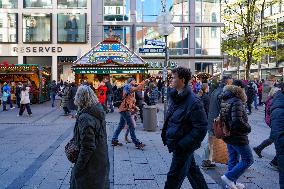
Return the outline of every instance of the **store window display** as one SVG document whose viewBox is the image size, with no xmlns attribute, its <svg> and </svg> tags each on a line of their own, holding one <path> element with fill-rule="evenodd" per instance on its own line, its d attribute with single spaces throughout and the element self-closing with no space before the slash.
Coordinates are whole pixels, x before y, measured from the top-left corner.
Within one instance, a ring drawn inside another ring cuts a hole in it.
<svg viewBox="0 0 284 189">
<path fill-rule="evenodd" d="M 17 13 L 1 13 L 0 16 L 0 43 L 16 43 L 17 41 Z"/>
</svg>

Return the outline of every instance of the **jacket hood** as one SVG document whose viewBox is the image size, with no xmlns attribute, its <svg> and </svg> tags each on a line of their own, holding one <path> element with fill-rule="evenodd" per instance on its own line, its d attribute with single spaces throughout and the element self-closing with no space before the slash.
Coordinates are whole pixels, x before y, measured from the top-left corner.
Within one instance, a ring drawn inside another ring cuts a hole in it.
<svg viewBox="0 0 284 189">
<path fill-rule="evenodd" d="M 104 120 L 105 120 L 105 113 L 101 105 L 102 104 L 96 103 L 98 104 L 94 104 L 90 107 L 86 107 L 82 109 L 81 108 L 78 112 L 78 116 L 82 114 L 83 113 L 87 113 L 97 118 L 97 119 Z"/>
<path fill-rule="evenodd" d="M 223 90 L 223 94 L 222 97 L 224 100 L 235 97 L 240 99 L 244 102 L 248 101 L 247 100 L 247 97 L 243 89 L 237 86 L 231 85 L 226 85 Z"/>
<path fill-rule="evenodd" d="M 284 109 L 284 94 L 280 91 L 278 91 L 273 97 L 273 103 L 272 101 L 271 111 L 274 109 L 279 108 Z"/>
</svg>

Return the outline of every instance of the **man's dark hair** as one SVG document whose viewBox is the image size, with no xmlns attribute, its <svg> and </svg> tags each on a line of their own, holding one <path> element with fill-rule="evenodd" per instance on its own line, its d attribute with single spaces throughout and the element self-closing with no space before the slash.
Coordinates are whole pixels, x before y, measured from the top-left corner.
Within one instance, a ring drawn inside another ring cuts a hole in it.
<svg viewBox="0 0 284 189">
<path fill-rule="evenodd" d="M 187 85 L 191 78 L 191 73 L 190 69 L 182 67 L 176 67 L 178 68 L 174 68 L 172 71 L 172 73 L 176 73 L 178 75 L 179 79 L 184 79 L 185 81 L 185 85 Z"/>
</svg>

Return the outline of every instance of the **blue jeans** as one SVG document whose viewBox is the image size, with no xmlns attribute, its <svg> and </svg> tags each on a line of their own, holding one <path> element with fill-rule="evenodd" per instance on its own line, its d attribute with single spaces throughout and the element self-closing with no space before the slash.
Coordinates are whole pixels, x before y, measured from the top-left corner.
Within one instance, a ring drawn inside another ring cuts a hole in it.
<svg viewBox="0 0 284 189">
<path fill-rule="evenodd" d="M 6 107 L 7 101 L 2 101 L 3 111 L 7 110 Z"/>
<path fill-rule="evenodd" d="M 228 166 L 228 171 L 225 175 L 228 179 L 234 182 L 236 182 L 241 175 L 254 163 L 252 152 L 249 145 L 238 146 L 229 144 L 227 144 L 228 151 L 229 155 Z M 241 156 L 241 160 L 240 162 L 240 158 Z"/>
<path fill-rule="evenodd" d="M 112 93 L 111 95 L 107 95 L 107 103 L 110 107 L 111 111 L 114 111 L 114 109 L 112 101 Z"/>
<path fill-rule="evenodd" d="M 134 144 L 138 144 L 139 142 L 140 141 L 136 138 L 134 125 L 133 120 L 131 117 L 131 113 L 127 111 L 123 112 L 120 112 L 120 121 L 116 130 L 114 133 L 112 140 L 113 141 L 117 141 L 118 139 L 118 137 L 120 133 L 125 126 L 125 123 L 127 123 L 130 133 L 131 138 L 134 143 Z"/>
<path fill-rule="evenodd" d="M 56 106 L 54 105 L 56 94 L 57 93 L 51 93 L 51 95 L 52 107 Z"/>
<path fill-rule="evenodd" d="M 11 101 L 11 96 L 8 96 L 7 103 L 8 104 L 10 105 L 10 108 L 13 108 L 12 99 Z"/>
<path fill-rule="evenodd" d="M 164 189 L 180 189 L 185 178 L 186 177 L 187 177 L 193 189 L 208 189 L 207 183 L 206 182 L 198 166 L 196 165 L 194 156 L 193 152 L 192 154 L 184 153 L 180 153 L 174 152 L 170 169 L 167 175 L 167 178 Z"/>
</svg>

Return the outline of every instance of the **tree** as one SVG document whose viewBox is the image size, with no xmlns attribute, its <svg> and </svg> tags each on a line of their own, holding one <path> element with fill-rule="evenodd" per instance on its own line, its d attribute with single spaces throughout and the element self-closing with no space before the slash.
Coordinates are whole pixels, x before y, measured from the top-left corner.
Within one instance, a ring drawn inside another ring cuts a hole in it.
<svg viewBox="0 0 284 189">
<path fill-rule="evenodd" d="M 268 45 L 267 45 L 269 41 L 276 40 L 283 37 L 283 33 L 277 33 L 272 30 L 266 29 L 273 26 L 273 20 L 269 17 L 264 17 L 264 10 L 275 4 L 280 3 L 280 0 L 222 0 L 224 7 L 224 14 L 223 18 L 225 23 L 225 26 L 222 33 L 226 36 L 222 43 L 222 51 L 227 53 L 229 56 L 238 57 L 245 65 L 245 79 L 249 79 L 250 68 L 252 64 L 260 62 L 265 55 L 274 55 L 275 51 Z"/>
</svg>

